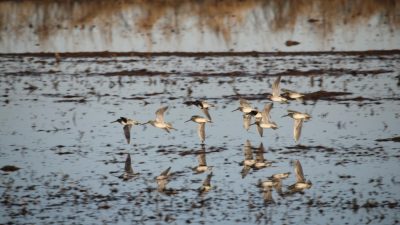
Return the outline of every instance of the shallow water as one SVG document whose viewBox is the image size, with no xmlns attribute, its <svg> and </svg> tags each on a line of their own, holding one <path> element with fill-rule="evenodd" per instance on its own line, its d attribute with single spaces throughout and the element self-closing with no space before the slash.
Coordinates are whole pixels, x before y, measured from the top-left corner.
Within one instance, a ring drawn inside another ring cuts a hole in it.
<svg viewBox="0 0 400 225">
<path fill-rule="evenodd" d="M 0 56 L 0 166 L 13 165 L 21 168 L 14 172 L 1 171 L 0 180 L 1 199 L 0 223 L 86 223 L 157 223 L 163 221 L 176 224 L 191 223 L 226 224 L 273 223 L 336 224 L 351 223 L 396 224 L 399 220 L 400 183 L 399 146 L 397 142 L 376 140 L 399 136 L 400 118 L 400 54 L 360 55 L 321 54 L 321 55 L 198 56 L 101 57 L 97 58 L 79 57 L 62 58 L 58 64 L 53 57 L 29 56 Z M 268 101 L 265 97 L 277 75 L 283 75 L 281 87 L 307 93 L 319 91 L 342 92 L 347 95 L 329 97 L 323 96 L 313 100 L 292 101 L 288 104 L 275 103 L 271 113 L 272 118 L 280 127 L 276 130 L 265 130 L 262 139 L 253 126 L 248 133 L 243 129 L 241 112 L 230 112 L 238 107 L 239 96 L 249 99 L 251 103 L 261 109 Z M 197 191 L 208 173 L 194 174 L 191 168 L 198 164 L 196 152 L 202 149 L 197 134 L 197 124 L 183 122 L 192 116 L 203 113 L 197 108 L 182 103 L 196 99 L 206 99 L 217 106 L 209 111 L 215 123 L 207 124 L 205 145 L 207 163 L 213 167 L 212 190 L 201 196 Z M 278 172 L 292 172 L 289 178 L 283 181 L 283 190 L 296 181 L 289 161 L 299 159 L 306 177 L 314 185 L 302 193 L 280 196 L 273 190 L 274 204 L 264 204 L 262 193 L 256 185 L 258 181 Z M 177 130 L 170 133 L 148 126 L 133 126 L 131 145 L 126 144 L 121 125 L 111 122 L 123 115 L 144 122 L 155 117 L 154 113 L 159 107 L 169 105 L 165 120 L 173 123 Z M 256 149 L 262 142 L 266 150 L 264 157 L 272 162 L 272 167 L 250 171 L 246 178 L 241 178 L 244 145 L 247 139 Z M 293 121 L 284 115 L 287 109 L 309 112 L 313 118 L 304 124 L 299 146 L 294 141 L 292 135 Z M 174 174 L 167 187 L 178 191 L 170 196 L 157 192 L 154 177 L 170 166 Z M 134 171 L 141 174 L 134 179 L 124 182 L 117 177 L 123 173 L 126 152 L 131 154 Z"/>
</svg>

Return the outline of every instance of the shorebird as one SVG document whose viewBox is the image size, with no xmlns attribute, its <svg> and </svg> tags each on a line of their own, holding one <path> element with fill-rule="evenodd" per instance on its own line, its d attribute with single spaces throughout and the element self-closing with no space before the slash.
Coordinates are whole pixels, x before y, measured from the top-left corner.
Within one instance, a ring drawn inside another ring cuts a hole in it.
<svg viewBox="0 0 400 225">
<path fill-rule="evenodd" d="M 304 121 L 307 121 L 312 118 L 311 117 L 309 114 L 305 113 L 298 112 L 293 110 L 288 110 L 288 114 L 283 116 L 283 117 L 288 116 L 294 119 L 294 125 L 293 134 L 295 142 L 298 142 L 299 138 L 300 138 L 302 126 Z"/>
<path fill-rule="evenodd" d="M 247 131 L 249 130 L 251 122 L 251 115 L 247 114 L 243 114 L 243 126 L 246 130 Z"/>
<path fill-rule="evenodd" d="M 151 125 L 155 127 L 160 128 L 170 133 L 170 130 L 175 130 L 177 129 L 173 128 L 172 124 L 164 121 L 164 114 L 165 112 L 168 108 L 168 106 L 164 106 L 166 107 L 159 108 L 156 112 L 156 119 L 154 120 L 150 120 L 142 125 L 150 123 Z"/>
<path fill-rule="evenodd" d="M 280 87 L 281 76 L 279 76 L 275 81 L 272 86 L 272 95 L 270 95 L 268 96 L 270 100 L 277 102 L 287 102 L 287 99 L 281 96 L 280 93 L 281 92 Z"/>
<path fill-rule="evenodd" d="M 272 103 L 269 103 L 265 105 L 264 109 L 261 113 L 262 117 L 261 119 L 256 119 L 255 123 L 251 124 L 253 125 L 253 124 L 257 125 L 257 129 L 261 137 L 263 136 L 263 129 L 272 128 L 272 129 L 276 129 L 278 128 L 276 123 L 271 121 L 270 110 L 271 110 L 273 105 Z"/>
<path fill-rule="evenodd" d="M 244 113 L 249 113 L 253 111 L 254 110 L 248 101 L 242 98 L 240 98 L 239 101 L 240 106 L 231 112 L 238 111 L 238 110 Z"/>
<path fill-rule="evenodd" d="M 213 175 L 212 171 L 211 173 L 207 175 L 206 179 L 204 180 L 202 185 L 199 189 L 199 193 L 201 194 L 205 192 L 208 192 L 211 188 L 211 179 Z"/>
<path fill-rule="evenodd" d="M 117 122 L 123 125 L 123 129 L 125 136 L 126 139 L 128 144 L 130 144 L 130 131 L 132 127 L 132 126 L 141 124 L 139 122 L 131 119 L 129 119 L 125 117 L 121 117 L 115 121 L 110 122 L 112 123 Z"/>
<path fill-rule="evenodd" d="M 285 172 L 287 173 L 282 173 L 274 174 L 269 177 L 269 179 L 285 179 L 289 177 L 290 173 L 291 172 Z"/>
<path fill-rule="evenodd" d="M 156 178 L 157 183 L 158 187 L 158 191 L 163 192 L 165 189 L 166 191 L 166 186 L 169 181 L 170 174 L 169 172 L 171 168 L 172 167 L 170 167 L 165 170 L 158 176 Z"/>
<path fill-rule="evenodd" d="M 257 130 L 261 137 L 263 136 L 263 128 L 260 126 L 259 125 L 261 122 L 263 117 L 262 114 L 263 116 L 262 112 L 258 112 L 254 117 L 255 117 L 255 122 Z"/>
<path fill-rule="evenodd" d="M 160 175 L 156 177 L 156 180 L 168 179 L 171 173 L 169 173 L 169 172 L 171 168 L 172 167 L 169 167 L 161 173 L 160 174 Z"/>
<path fill-rule="evenodd" d="M 205 124 L 209 122 L 211 122 L 212 121 L 208 119 L 197 115 L 193 115 L 189 120 L 185 121 L 185 123 L 191 121 L 198 123 L 198 134 L 200 139 L 203 144 L 205 140 Z"/>
<path fill-rule="evenodd" d="M 134 173 L 133 168 L 132 170 L 131 159 L 130 155 L 128 152 L 127 157 L 125 162 L 124 173 L 119 177 L 123 179 L 123 180 L 127 180 L 132 178 L 139 173 Z"/>
<path fill-rule="evenodd" d="M 263 181 L 259 180 L 258 185 L 260 187 L 264 190 L 264 189 L 269 188 L 273 188 L 280 194 L 282 194 L 282 183 L 281 179 L 275 178 L 271 179 L 270 179 Z"/>
<path fill-rule="evenodd" d="M 261 117 L 261 113 L 256 107 L 254 110 L 253 108 L 250 112 L 246 113 L 243 114 L 243 127 L 248 131 L 250 127 L 251 123 L 252 116 L 253 117 L 254 117 L 256 121 L 260 120 L 262 116 Z"/>
<path fill-rule="evenodd" d="M 311 115 L 307 114 L 309 113 L 304 113 L 292 110 L 287 110 L 288 114 L 281 117 L 285 117 L 288 116 L 294 119 L 304 119 L 304 121 L 307 121 L 311 119 Z"/>
<path fill-rule="evenodd" d="M 293 133 L 295 142 L 298 142 L 299 138 L 300 138 L 301 132 L 303 121 L 303 119 L 295 119 L 294 122 L 294 128 Z"/>
<path fill-rule="evenodd" d="M 264 148 L 263 143 L 261 143 L 257 151 L 256 150 L 255 164 L 252 166 L 256 169 L 259 169 L 264 168 L 272 165 L 271 164 L 271 163 L 267 161 L 264 157 L 264 153 L 265 149 Z"/>
<path fill-rule="evenodd" d="M 261 113 L 258 109 L 257 107 L 255 108 L 251 111 L 248 113 L 245 114 L 248 115 L 249 115 L 257 119 L 257 118 L 261 118 L 262 117 Z"/>
<path fill-rule="evenodd" d="M 285 96 L 286 96 L 291 99 L 300 100 L 305 96 L 304 94 L 297 92 L 286 89 L 281 89 Z"/>
<path fill-rule="evenodd" d="M 243 162 L 243 167 L 241 171 L 242 178 L 246 177 L 248 173 L 253 166 L 256 162 L 253 157 L 253 153 L 251 144 L 249 140 L 247 140 L 244 146 L 244 154 L 245 158 Z"/>
<path fill-rule="evenodd" d="M 204 100 L 198 100 L 194 101 L 187 101 L 186 104 L 189 105 L 194 105 L 200 108 L 208 119 L 211 121 L 212 119 L 210 115 L 208 110 L 210 107 L 214 107 L 214 105 L 209 103 Z"/>
<path fill-rule="evenodd" d="M 157 190 L 160 192 L 164 192 L 166 189 L 166 185 L 167 185 L 169 181 L 166 179 L 159 179 L 161 180 L 156 180 L 157 182 Z"/>
<path fill-rule="evenodd" d="M 296 192 L 311 188 L 312 184 L 311 181 L 307 180 L 307 181 L 305 180 L 302 167 L 299 160 L 295 160 L 295 161 L 291 163 L 294 165 L 294 170 L 296 178 L 296 183 L 288 187 L 289 191 L 292 192 Z"/>
<path fill-rule="evenodd" d="M 206 158 L 206 154 L 204 146 L 204 143 L 200 152 L 198 155 L 198 166 L 197 166 L 191 169 L 197 173 L 203 173 L 203 172 L 211 170 L 211 167 L 209 166 L 207 166 Z"/>
<path fill-rule="evenodd" d="M 243 112 L 243 127 L 248 131 L 250 127 L 251 123 L 251 118 L 254 117 L 259 114 L 259 112 L 256 108 L 254 109 L 248 101 L 242 98 L 239 99 L 240 106 L 231 112 L 238 111 L 238 110 L 242 112 Z"/>
</svg>

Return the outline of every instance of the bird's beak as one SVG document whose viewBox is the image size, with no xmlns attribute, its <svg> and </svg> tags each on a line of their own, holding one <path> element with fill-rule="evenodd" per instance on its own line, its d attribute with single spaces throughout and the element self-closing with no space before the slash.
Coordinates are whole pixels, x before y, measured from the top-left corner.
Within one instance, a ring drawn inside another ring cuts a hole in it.
<svg viewBox="0 0 400 225">
<path fill-rule="evenodd" d="M 139 125 L 145 125 L 149 123 L 150 122 L 147 122 L 143 123 L 139 123 Z"/>
<path fill-rule="evenodd" d="M 238 108 L 232 111 L 233 112 L 239 110 L 241 108 Z"/>
<path fill-rule="evenodd" d="M 190 119 L 186 121 L 185 122 L 185 123 L 191 121 L 191 119 Z"/>
<path fill-rule="evenodd" d="M 117 120 L 115 121 L 109 122 L 112 123 L 119 122 Z"/>
<path fill-rule="evenodd" d="M 289 116 L 289 114 L 282 116 L 281 118 Z"/>
</svg>

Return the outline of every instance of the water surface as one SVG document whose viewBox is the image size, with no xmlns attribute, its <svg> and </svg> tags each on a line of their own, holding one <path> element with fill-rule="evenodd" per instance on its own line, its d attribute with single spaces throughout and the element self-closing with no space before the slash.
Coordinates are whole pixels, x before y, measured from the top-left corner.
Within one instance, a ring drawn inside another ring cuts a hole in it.
<svg viewBox="0 0 400 225">
<path fill-rule="evenodd" d="M 174 56 L 62 57 L 59 63 L 53 57 L 35 56 L 0 56 L 0 166 L 13 165 L 21 168 L 14 172 L 1 172 L 0 178 L 1 202 L 0 223 L 73 223 L 156 223 L 164 221 L 172 224 L 193 223 L 221 224 L 278 223 L 300 223 L 308 224 L 355 223 L 398 224 L 400 171 L 398 142 L 377 140 L 399 136 L 400 96 L 399 88 L 400 54 L 377 55 L 339 54 L 306 55 L 210 56 Z M 244 97 L 260 109 L 267 103 L 266 94 L 271 91 L 271 85 L 278 75 L 282 75 L 281 87 L 307 93 L 322 91 L 343 93 L 339 96 L 321 96 L 303 101 L 292 101 L 288 104 L 275 103 L 271 113 L 272 118 L 280 127 L 276 130 L 266 130 L 261 138 L 253 126 L 247 133 L 242 126 L 241 112 L 230 112 L 238 107 L 238 97 Z M 184 123 L 190 116 L 203 113 L 197 108 L 182 103 L 196 99 L 206 99 L 217 106 L 209 111 L 215 123 L 207 124 L 205 146 L 207 162 L 213 167 L 212 190 L 201 196 L 197 191 L 208 173 L 194 174 L 191 168 L 198 164 L 196 153 L 201 149 L 195 123 Z M 273 190 L 274 204 L 264 204 L 262 193 L 256 185 L 258 181 L 278 172 L 292 172 L 290 177 L 283 181 L 284 190 L 296 181 L 289 161 L 296 159 L 301 161 L 306 178 L 313 182 L 312 188 L 292 195 L 280 196 Z M 131 145 L 126 144 L 121 125 L 111 122 L 123 115 L 144 122 L 155 117 L 154 113 L 159 107 L 169 105 L 165 120 L 173 123 L 177 130 L 170 133 L 148 126 L 133 127 Z M 264 157 L 272 162 L 272 167 L 252 171 L 243 179 L 240 174 L 246 139 L 256 148 L 262 143 L 266 150 Z M 299 146 L 293 141 L 293 121 L 284 115 L 287 108 L 310 113 L 313 119 L 304 124 Z M 173 176 L 167 187 L 177 190 L 177 194 L 169 196 L 156 190 L 155 176 L 171 165 Z M 124 182 L 117 177 L 123 173 L 125 155 L 130 152 L 133 162 L 133 169 L 141 174 L 134 179 Z"/>
</svg>

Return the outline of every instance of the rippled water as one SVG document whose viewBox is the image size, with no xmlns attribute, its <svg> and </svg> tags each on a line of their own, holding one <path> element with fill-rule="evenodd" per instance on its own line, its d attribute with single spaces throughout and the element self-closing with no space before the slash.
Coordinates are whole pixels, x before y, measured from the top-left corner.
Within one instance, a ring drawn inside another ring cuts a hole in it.
<svg viewBox="0 0 400 225">
<path fill-rule="evenodd" d="M 163 221 L 176 224 L 191 223 L 226 224 L 273 223 L 335 224 L 352 223 L 396 224 L 399 220 L 400 181 L 399 142 L 375 140 L 399 136 L 400 118 L 400 54 L 362 55 L 321 54 L 317 55 L 197 56 L 101 57 L 97 58 L 81 57 L 62 58 L 58 64 L 52 57 L 28 56 L 0 56 L 0 166 L 13 165 L 21 168 L 14 172 L 1 171 L 0 180 L 1 202 L 0 223 L 86 223 L 155 223 Z M 276 130 L 265 130 L 262 139 L 253 126 L 248 133 L 243 129 L 241 112 L 230 112 L 238 107 L 239 96 L 249 99 L 253 106 L 261 108 L 269 101 L 265 98 L 278 74 L 282 76 L 281 87 L 307 93 L 319 91 L 339 92 L 345 95 L 290 102 L 286 104 L 275 103 L 270 114 L 280 128 Z M 207 163 L 213 167 L 212 190 L 200 196 L 197 191 L 208 173 L 196 174 L 190 169 L 198 164 L 196 153 L 201 149 L 195 123 L 184 123 L 190 116 L 203 113 L 197 108 L 182 103 L 196 99 L 206 99 L 217 106 L 209 111 L 215 123 L 207 124 L 205 145 Z M 281 196 L 272 191 L 275 203 L 264 204 L 263 194 L 256 185 L 258 181 L 278 172 L 292 172 L 289 178 L 283 181 L 283 190 L 296 181 L 289 161 L 296 159 L 301 161 L 306 179 L 312 180 L 313 186 L 302 193 Z M 111 122 L 123 115 L 144 122 L 155 117 L 154 113 L 159 107 L 169 105 L 165 120 L 172 123 L 178 130 L 169 134 L 153 127 L 133 126 L 131 145 L 126 144 L 121 125 Z M 266 150 L 264 157 L 272 162 L 272 167 L 252 171 L 244 178 L 240 177 L 246 139 L 256 148 L 262 143 Z M 292 135 L 293 121 L 284 115 L 288 108 L 312 114 L 312 120 L 304 124 L 299 146 L 294 141 Z M 177 191 L 173 196 L 156 191 L 155 176 L 168 167 L 172 167 L 173 176 L 167 187 Z M 134 179 L 125 182 L 117 177 L 123 173 L 126 152 L 131 154 L 134 171 L 141 174 Z"/>
</svg>

